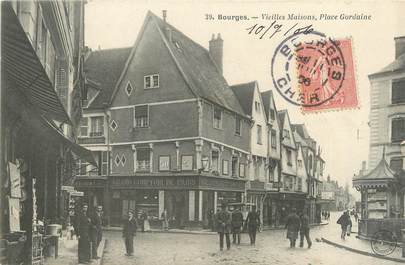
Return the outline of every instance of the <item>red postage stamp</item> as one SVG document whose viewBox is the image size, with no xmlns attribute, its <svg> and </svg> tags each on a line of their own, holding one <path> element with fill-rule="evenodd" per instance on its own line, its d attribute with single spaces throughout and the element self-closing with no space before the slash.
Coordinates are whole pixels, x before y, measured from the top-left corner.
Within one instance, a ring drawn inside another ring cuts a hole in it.
<svg viewBox="0 0 405 265">
<path fill-rule="evenodd" d="M 308 34 L 296 34 L 287 38 L 278 46 L 272 59 L 272 72 L 273 82 L 277 90 L 286 100 L 295 105 L 301 106 L 302 111 L 306 113 L 316 112 L 326 110 L 337 110 L 354 108 L 358 106 L 358 97 L 357 93 L 351 39 L 345 39 L 337 40 L 327 37 L 323 34 L 318 32 L 312 32 Z"/>
</svg>

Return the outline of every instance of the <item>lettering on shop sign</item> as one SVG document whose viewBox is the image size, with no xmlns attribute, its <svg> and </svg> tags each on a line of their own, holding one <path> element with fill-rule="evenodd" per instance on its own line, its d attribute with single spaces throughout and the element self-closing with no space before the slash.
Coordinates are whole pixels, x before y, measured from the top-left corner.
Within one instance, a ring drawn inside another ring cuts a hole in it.
<svg viewBox="0 0 405 265">
<path fill-rule="evenodd" d="M 131 178 L 116 178 L 112 180 L 112 184 L 115 186 L 125 186 L 148 187 L 169 187 L 167 188 L 174 187 L 196 187 L 198 184 L 197 179 L 188 177 L 189 178 L 176 178 L 178 179 L 170 178 L 161 179 Z"/>
</svg>

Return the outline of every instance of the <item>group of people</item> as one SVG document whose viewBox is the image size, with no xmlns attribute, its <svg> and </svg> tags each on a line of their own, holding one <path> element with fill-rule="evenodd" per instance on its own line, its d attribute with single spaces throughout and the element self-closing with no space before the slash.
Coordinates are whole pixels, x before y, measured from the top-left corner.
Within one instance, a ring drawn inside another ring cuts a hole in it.
<svg viewBox="0 0 405 265">
<path fill-rule="evenodd" d="M 248 230 L 251 245 L 254 245 L 256 241 L 256 235 L 257 231 L 261 224 L 260 221 L 260 215 L 256 210 L 256 206 L 253 206 L 251 211 L 249 212 L 245 221 L 243 219 L 243 215 L 240 209 L 236 208 L 232 213 L 227 210 L 227 205 L 223 203 L 221 206 L 221 210 L 217 212 L 214 216 L 214 222 L 216 225 L 217 231 L 219 235 L 219 242 L 221 252 L 224 246 L 224 236 L 226 239 L 226 244 L 228 251 L 231 247 L 230 238 L 230 234 L 232 233 L 233 240 L 233 244 L 237 244 L 240 245 L 241 239 L 241 233 L 244 228 Z"/>
<path fill-rule="evenodd" d="M 324 220 L 328 220 L 329 222 L 330 218 L 330 212 L 328 211 L 322 211 L 322 213 L 321 213 Z"/>
<path fill-rule="evenodd" d="M 287 217 L 285 226 L 287 230 L 287 238 L 289 239 L 290 243 L 290 248 L 295 248 L 296 244 L 296 240 L 298 239 L 298 234 L 300 234 L 300 242 L 299 246 L 302 248 L 304 245 L 304 237 L 306 240 L 308 249 L 312 247 L 312 242 L 310 236 L 310 223 L 309 218 L 307 214 L 302 212 L 298 216 L 296 208 L 292 208 L 291 212 Z"/>
<path fill-rule="evenodd" d="M 84 204 L 80 212 L 76 216 L 74 226 L 75 233 L 78 239 L 78 259 L 79 263 L 85 264 L 89 263 L 93 259 L 99 259 L 97 252 L 100 243 L 102 239 L 102 217 L 103 211 L 102 206 L 96 206 L 93 213 L 88 213 L 88 205 Z"/>
</svg>

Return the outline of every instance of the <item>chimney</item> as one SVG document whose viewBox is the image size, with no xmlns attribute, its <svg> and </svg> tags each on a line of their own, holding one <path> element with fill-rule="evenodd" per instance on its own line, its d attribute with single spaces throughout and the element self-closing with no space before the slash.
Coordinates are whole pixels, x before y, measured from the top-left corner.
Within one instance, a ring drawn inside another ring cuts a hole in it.
<svg viewBox="0 0 405 265">
<path fill-rule="evenodd" d="M 327 182 L 330 182 L 330 175 L 328 175 L 327 178 Z"/>
<path fill-rule="evenodd" d="M 167 12 L 167 10 L 162 10 L 162 13 L 163 21 L 166 22 Z"/>
<path fill-rule="evenodd" d="M 395 44 L 395 59 L 396 59 L 402 55 L 405 54 L 405 36 L 400 36 L 402 37 L 398 37 L 394 38 Z"/>
<path fill-rule="evenodd" d="M 209 52 L 216 65 L 217 66 L 220 73 L 222 74 L 223 70 L 223 41 L 221 38 L 221 36 L 219 32 L 216 39 L 215 40 L 215 36 L 213 33 L 212 38 L 209 42 Z"/>
<path fill-rule="evenodd" d="M 165 29 L 165 34 L 167 38 L 170 41 L 168 42 L 172 42 L 172 31 L 167 24 L 167 10 L 162 10 L 162 14 L 163 20 L 166 26 Z"/>
</svg>

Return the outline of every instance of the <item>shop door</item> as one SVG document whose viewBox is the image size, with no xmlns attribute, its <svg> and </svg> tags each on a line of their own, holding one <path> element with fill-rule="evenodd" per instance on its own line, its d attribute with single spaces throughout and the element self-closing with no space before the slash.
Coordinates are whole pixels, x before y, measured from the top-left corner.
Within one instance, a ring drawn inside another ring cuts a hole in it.
<svg viewBox="0 0 405 265">
<path fill-rule="evenodd" d="M 136 201 L 134 200 L 123 200 L 122 203 L 122 216 L 127 216 L 129 211 L 130 210 L 131 210 L 135 213 L 136 208 L 135 210 Z"/>
</svg>

